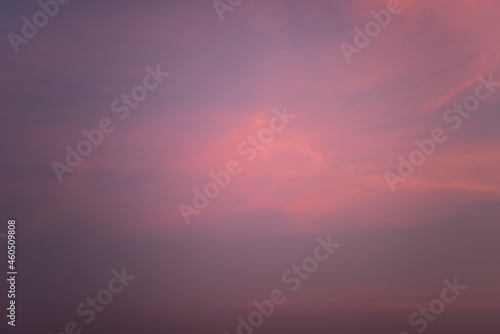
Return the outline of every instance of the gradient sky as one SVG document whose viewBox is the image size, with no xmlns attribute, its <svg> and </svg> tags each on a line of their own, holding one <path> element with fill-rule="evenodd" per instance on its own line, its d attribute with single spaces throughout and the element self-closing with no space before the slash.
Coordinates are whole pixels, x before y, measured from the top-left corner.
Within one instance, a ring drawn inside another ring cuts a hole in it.
<svg viewBox="0 0 500 334">
<path fill-rule="evenodd" d="M 499 333 L 500 291 L 499 243 L 500 193 L 500 88 L 454 131 L 442 118 L 446 110 L 475 92 L 479 75 L 500 81 L 499 2 L 495 0 L 403 0 L 404 10 L 348 64 L 339 46 L 343 42 L 353 44 L 354 30 L 372 20 L 370 12 L 387 8 L 387 0 L 246 0 L 220 21 L 211 1 L 71 1 L 16 54 L 6 36 L 10 31 L 20 35 L 23 15 L 29 18 L 40 8 L 35 1 L 1 1 L 0 9 L 1 34 L 0 116 L 2 160 L 0 164 L 2 218 L 18 219 L 18 326 L 11 333 L 58 333 L 70 319 L 78 320 L 74 307 L 107 285 L 111 270 L 124 267 L 137 278 L 91 324 L 82 325 L 83 333 L 236 333 L 236 318 L 253 311 L 252 301 L 268 298 L 271 290 L 284 287 L 280 274 L 312 254 L 317 237 L 329 235 L 343 246 L 280 306 L 256 333 L 396 333 L 416 330 L 408 325 L 408 316 L 440 295 L 444 280 L 456 278 L 470 287 L 431 324 L 425 333 Z M 186 226 L 177 205 L 193 201 L 192 187 L 202 188 L 210 179 L 208 172 L 222 170 L 230 160 L 240 161 L 243 171 Z M 449 138 L 393 193 L 389 188 L 383 172 L 397 170 L 400 155 L 407 157 L 416 147 L 414 140 L 428 138 L 435 128 L 443 128 Z M 111 118 L 116 129 L 60 183 L 51 166 L 52 161 L 64 162 L 67 144 L 74 148 L 83 137 L 81 130 L 96 128 L 102 118 Z M 148 65 L 171 73 L 124 121 L 111 111 L 111 102 L 142 82 Z M 251 163 L 237 152 L 238 145 L 267 125 L 276 107 L 297 116 Z"/>
</svg>

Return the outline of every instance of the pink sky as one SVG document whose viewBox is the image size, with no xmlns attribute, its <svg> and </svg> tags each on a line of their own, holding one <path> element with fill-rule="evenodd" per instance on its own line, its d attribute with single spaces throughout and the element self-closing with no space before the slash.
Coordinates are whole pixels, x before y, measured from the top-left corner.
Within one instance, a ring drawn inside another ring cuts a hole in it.
<svg viewBox="0 0 500 334">
<path fill-rule="evenodd" d="M 19 232 L 25 236 L 27 271 L 35 273 L 35 250 L 68 264 L 73 257 L 83 264 L 67 269 L 49 263 L 43 272 L 84 277 L 93 271 L 105 277 L 116 261 L 135 269 L 141 281 L 117 309 L 126 314 L 135 312 L 134 302 L 148 303 L 147 311 L 138 311 L 153 328 L 192 332 L 199 329 L 188 319 L 200 317 L 207 333 L 235 332 L 237 316 L 248 314 L 254 299 L 262 298 L 281 283 L 279 274 L 308 255 L 316 237 L 330 234 L 344 246 L 297 294 L 289 297 L 281 312 L 260 328 L 259 333 L 291 333 L 301 311 L 309 328 L 317 333 L 335 332 L 335 322 L 328 322 L 330 312 L 343 333 L 360 333 L 364 324 L 347 325 L 346 319 L 361 319 L 390 332 L 409 330 L 407 316 L 439 295 L 443 280 L 457 276 L 471 287 L 427 332 L 469 333 L 461 315 L 470 311 L 485 331 L 491 324 L 490 312 L 499 312 L 498 223 L 500 217 L 499 88 L 455 131 L 442 119 L 446 110 L 475 92 L 479 75 L 500 82 L 498 27 L 499 2 L 492 0 L 402 1 L 403 11 L 348 64 L 339 46 L 343 42 L 353 44 L 355 30 L 373 19 L 369 12 L 387 9 L 387 0 L 245 1 L 220 21 L 210 1 L 152 1 L 70 2 L 16 55 L 6 37 L 2 49 L 2 151 L 3 213 L 24 222 Z M 102 118 L 111 118 L 116 129 L 60 183 L 50 165 L 54 161 L 64 163 L 66 145 L 74 146 L 84 138 L 80 131 L 97 127 Z M 192 205 L 193 187 L 201 188 L 210 181 L 209 172 L 222 170 L 230 160 L 237 160 L 244 170 L 186 226 L 178 207 L 182 203 Z M 413 140 L 429 138 L 434 128 L 442 128 L 449 138 L 392 193 L 383 174 L 387 171 L 397 172 L 399 155 L 406 157 L 417 148 Z M 172 73 L 123 121 L 109 109 L 112 101 L 142 82 L 148 65 Z M 274 110 L 285 108 L 296 117 L 249 163 L 237 150 L 239 144 L 268 125 Z M 40 9 L 34 3 L 1 5 L 2 31 L 20 33 L 21 19 Z M 73 305 L 99 287 L 97 282 L 70 293 L 55 292 L 54 306 L 71 317 Z M 42 291 L 46 281 L 26 277 L 27 291 Z M 94 328 L 113 328 L 114 310 Z M 67 317 L 61 317 L 48 331 L 62 327 Z M 30 330 L 46 328 L 41 316 Z M 46 240 L 54 247 L 43 252 Z M 95 265 L 86 257 L 100 257 Z M 161 310 L 172 312 L 165 319 Z"/>
</svg>

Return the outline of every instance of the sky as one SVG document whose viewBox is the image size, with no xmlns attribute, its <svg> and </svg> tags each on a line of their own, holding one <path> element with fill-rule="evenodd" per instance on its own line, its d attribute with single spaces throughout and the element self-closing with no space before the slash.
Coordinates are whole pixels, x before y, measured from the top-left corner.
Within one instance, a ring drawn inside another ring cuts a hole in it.
<svg viewBox="0 0 500 334">
<path fill-rule="evenodd" d="M 341 333 L 498 333 L 500 305 L 499 228 L 500 208 L 500 94 L 499 1 L 447 0 L 333 0 L 105 1 L 1 1 L 0 6 L 0 51 L 1 209 L 0 248 L 6 259 L 8 219 L 16 219 L 16 260 L 18 265 L 15 328 L 2 316 L 6 333 L 218 333 L 222 334 Z M 123 269 L 131 277 L 103 308 L 80 315 L 76 309 L 90 297 L 105 300 Z M 269 300 L 276 289 L 286 298 L 256 327 L 248 317 L 258 311 L 254 303 Z M 2 310 L 8 308 L 7 283 L 0 284 Z M 308 275 L 293 273 L 293 265 L 304 267 L 317 263 Z M 463 286 L 452 303 L 442 302 L 454 294 L 447 283 Z M 444 304 L 445 308 L 427 317 L 418 312 Z M 335 250 L 323 246 L 327 240 L 339 246 Z M 285 277 L 298 279 L 298 287 Z"/>
</svg>

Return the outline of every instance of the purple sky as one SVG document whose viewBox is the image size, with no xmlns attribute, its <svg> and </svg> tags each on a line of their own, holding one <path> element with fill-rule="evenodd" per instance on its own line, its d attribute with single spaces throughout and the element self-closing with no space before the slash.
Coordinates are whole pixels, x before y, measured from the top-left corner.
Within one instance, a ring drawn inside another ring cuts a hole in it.
<svg viewBox="0 0 500 334">
<path fill-rule="evenodd" d="M 245 0 L 219 16 L 211 1 L 145 1 L 69 1 L 26 43 L 10 43 L 9 32 L 22 37 L 23 16 L 30 20 L 41 9 L 37 2 L 4 1 L 0 4 L 1 42 L 0 100 L 2 212 L 4 221 L 17 218 L 18 316 L 15 329 L 3 322 L 9 333 L 60 333 L 68 321 L 77 321 L 83 333 L 237 333 L 237 319 L 255 311 L 254 300 L 269 299 L 274 288 L 284 290 L 287 299 L 254 333 L 419 333 L 409 322 L 410 315 L 441 296 L 446 278 L 469 287 L 425 328 L 425 333 L 500 333 L 500 270 L 499 264 L 500 171 L 500 93 L 498 1 L 402 0 L 388 22 L 365 48 L 356 44 L 356 27 L 362 28 L 393 1 L 369 0 Z M 89 325 L 74 311 L 78 305 L 108 286 L 112 270 L 124 268 L 136 277 Z M 314 253 L 318 236 L 342 244 L 295 292 L 282 281 L 282 274 Z M 232 160 L 242 170 L 211 200 L 204 190 L 212 172 L 225 171 Z M 401 175 L 400 158 L 409 161 L 418 156 L 416 140 L 428 143 L 436 128 L 443 138 L 408 176 Z M 68 166 L 67 147 L 78 152 L 83 133 L 101 127 L 102 138 L 76 166 Z M 270 127 L 273 138 L 259 149 L 250 142 Z M 205 208 L 195 208 L 193 187 L 201 191 L 209 203 Z M 130 106 L 122 97 L 142 91 L 148 96 Z M 474 111 L 457 111 L 456 105 L 478 101 Z M 54 162 L 67 169 L 58 178 Z M 6 241 L 0 237 L 2 254 L 7 254 Z M 345 45 L 358 51 L 345 55 Z M 8 305 L 3 291 L 0 306 Z M 170 75 L 151 76 L 153 70 Z"/>
</svg>

